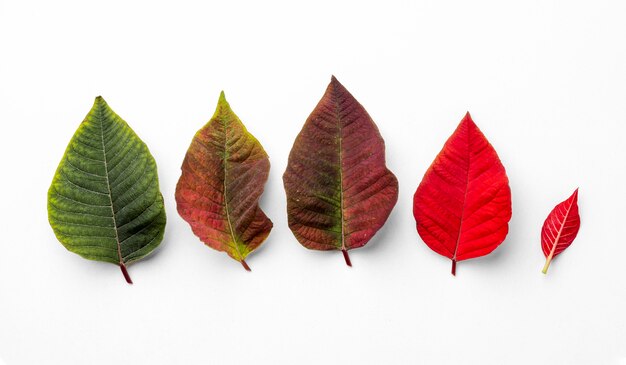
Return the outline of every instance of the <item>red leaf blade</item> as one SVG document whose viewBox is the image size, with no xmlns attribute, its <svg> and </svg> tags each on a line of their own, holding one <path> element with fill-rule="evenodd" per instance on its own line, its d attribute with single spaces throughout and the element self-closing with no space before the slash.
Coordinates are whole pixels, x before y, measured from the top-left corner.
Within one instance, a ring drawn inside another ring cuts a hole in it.
<svg viewBox="0 0 626 365">
<path fill-rule="evenodd" d="M 425 174 L 414 196 L 414 215 L 419 235 L 432 250 L 452 260 L 452 275 L 456 273 L 456 262 L 489 254 L 502 243 L 508 232 L 508 223 L 511 217 L 511 194 L 505 169 L 494 149 L 467 113 L 455 131 L 449 138 Z"/>
<path fill-rule="evenodd" d="M 553 258 L 561 253 L 570 246 L 577 235 L 580 227 L 580 220 L 577 201 L 578 201 L 578 188 L 569 198 L 555 206 L 546 219 L 543 225 L 541 235 L 541 245 L 546 261 L 542 272 L 546 274 Z"/>
</svg>

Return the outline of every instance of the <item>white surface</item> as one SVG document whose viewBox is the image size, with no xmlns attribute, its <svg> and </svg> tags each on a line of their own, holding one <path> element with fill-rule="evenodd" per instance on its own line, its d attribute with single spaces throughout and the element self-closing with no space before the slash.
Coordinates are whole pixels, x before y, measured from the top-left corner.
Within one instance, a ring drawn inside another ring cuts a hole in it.
<svg viewBox="0 0 626 365">
<path fill-rule="evenodd" d="M 503 2 L 429 1 L 358 2 L 316 1 L 307 4 L 267 1 L 246 2 L 0 1 L 0 149 L 3 169 L 0 184 L 0 357 L 8 364 L 407 364 L 621 364 L 626 356 L 626 246 L 617 229 L 623 228 L 626 97 L 626 2 L 538 1 Z M 102 95 L 150 147 L 156 159 L 168 215 L 166 238 L 155 255 L 129 268 L 136 285 L 127 286 L 117 266 L 88 261 L 63 249 L 47 223 L 46 192 L 64 148 L 98 95 Z M 386 225 L 366 248 L 351 251 L 354 268 L 346 268 L 340 253 L 312 252 L 299 245 L 287 227 L 286 206 L 281 178 L 293 140 L 325 89 L 333 73 L 371 113 L 387 143 L 387 161 L 400 183 L 399 201 Z M 183 156 L 195 132 L 210 118 L 222 88 L 235 111 L 270 154 L 272 169 L 261 204 L 276 225 L 264 247 L 248 259 L 253 273 L 246 273 L 237 262 L 202 245 L 175 211 L 174 190 Z M 450 276 L 450 261 L 432 252 L 417 236 L 412 215 L 412 196 L 426 169 L 467 110 L 494 145 L 507 169 L 513 193 L 513 215 L 507 240 L 489 257 L 459 263 L 457 277 Z M 580 185 L 581 232 L 571 248 L 553 262 L 547 277 L 539 273 L 544 263 L 539 240 L 540 228 L 549 211 Z"/>
</svg>

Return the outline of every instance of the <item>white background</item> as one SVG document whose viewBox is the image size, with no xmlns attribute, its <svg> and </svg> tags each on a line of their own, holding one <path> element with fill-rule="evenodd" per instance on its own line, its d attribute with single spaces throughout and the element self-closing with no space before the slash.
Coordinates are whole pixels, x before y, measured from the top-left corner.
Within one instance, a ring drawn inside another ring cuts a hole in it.
<svg viewBox="0 0 626 365">
<path fill-rule="evenodd" d="M 45 364 L 623 364 L 626 358 L 626 245 L 617 230 L 624 227 L 626 88 L 626 3 L 603 1 L 401 1 L 367 2 L 313 1 L 302 5 L 292 1 L 209 2 L 0 0 L 0 156 L 2 163 L 0 186 L 0 357 L 7 365 Z M 98 94 L 103 96 L 149 146 L 157 161 L 168 217 L 165 239 L 153 256 L 128 268 L 136 285 L 126 285 L 118 266 L 81 259 L 58 244 L 47 221 L 46 192 L 64 149 Z M 282 176 L 293 140 L 325 89 L 333 73 L 369 111 L 386 141 L 388 166 L 397 175 L 400 186 L 399 201 L 387 223 L 365 248 L 351 251 L 354 268 L 347 268 L 339 252 L 306 251 L 288 230 Z M 184 154 L 194 133 L 211 117 L 222 88 L 235 111 L 268 151 L 272 166 L 262 204 L 275 226 L 263 248 L 249 257 L 250 274 L 226 255 L 203 246 L 175 211 L 174 191 Z M 418 237 L 412 213 L 412 196 L 425 171 L 467 110 L 496 148 L 509 174 L 513 197 L 513 215 L 507 240 L 490 256 L 459 263 L 456 277 L 450 276 L 450 261 L 432 252 Z M 579 186 L 582 227 L 574 244 L 553 262 L 547 277 L 539 273 L 545 261 L 539 243 L 541 225 L 552 207 L 569 196 Z"/>
</svg>

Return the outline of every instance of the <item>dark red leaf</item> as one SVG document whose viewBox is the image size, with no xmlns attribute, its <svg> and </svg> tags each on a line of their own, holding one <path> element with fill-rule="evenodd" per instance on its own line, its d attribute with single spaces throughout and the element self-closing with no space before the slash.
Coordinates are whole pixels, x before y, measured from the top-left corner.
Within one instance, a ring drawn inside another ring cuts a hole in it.
<svg viewBox="0 0 626 365">
<path fill-rule="evenodd" d="M 558 204 L 550 213 L 544 222 L 541 234 L 541 244 L 543 252 L 546 258 L 546 262 L 542 272 L 546 274 L 552 259 L 569 247 L 575 238 L 580 228 L 580 220 L 577 203 L 578 197 L 578 189 L 576 189 L 572 195 L 566 200 Z"/>
<path fill-rule="evenodd" d="M 456 262 L 489 254 L 502 243 L 508 232 L 508 223 L 511 217 L 511 194 L 505 169 L 494 149 L 467 113 L 427 171 L 414 196 L 414 213 L 418 232 L 425 243 L 434 251 L 452 260 L 452 275 L 456 270 Z"/>
<path fill-rule="evenodd" d="M 363 247 L 383 225 L 397 201 L 398 185 L 396 177 L 386 168 L 384 142 L 375 124 L 364 108 L 336 78 L 333 77 L 324 95 L 305 123 L 294 143 L 283 179 L 287 197 L 287 205 L 289 226 L 300 243 L 307 248 L 318 250 L 341 250 L 347 265 L 351 266 L 347 250 Z"/>
</svg>

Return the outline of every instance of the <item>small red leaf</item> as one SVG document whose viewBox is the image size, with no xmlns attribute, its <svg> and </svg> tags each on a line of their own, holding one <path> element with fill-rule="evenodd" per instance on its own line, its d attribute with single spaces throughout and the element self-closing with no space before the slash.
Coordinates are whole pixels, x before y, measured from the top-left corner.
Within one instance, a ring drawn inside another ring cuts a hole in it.
<svg viewBox="0 0 626 365">
<path fill-rule="evenodd" d="M 556 206 L 550 213 L 544 222 L 541 234 L 541 244 L 543 252 L 546 258 L 546 262 L 542 272 L 546 274 L 552 259 L 569 247 L 577 235 L 580 227 L 580 220 L 577 202 L 578 198 L 578 188 L 570 197 Z"/>
<path fill-rule="evenodd" d="M 505 169 L 494 149 L 467 113 L 427 171 L 414 196 L 414 214 L 419 235 L 432 250 L 452 260 L 452 274 L 455 275 L 456 262 L 489 254 L 502 243 L 508 232 L 508 223 L 511 217 L 511 194 Z"/>
</svg>

